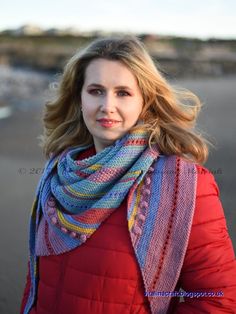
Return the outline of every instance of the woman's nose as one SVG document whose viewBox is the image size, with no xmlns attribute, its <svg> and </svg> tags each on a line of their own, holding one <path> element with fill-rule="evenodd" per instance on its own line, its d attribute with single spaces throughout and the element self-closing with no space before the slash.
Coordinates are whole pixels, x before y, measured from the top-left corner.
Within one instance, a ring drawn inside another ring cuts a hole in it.
<svg viewBox="0 0 236 314">
<path fill-rule="evenodd" d="M 106 95 L 102 100 L 102 105 L 101 103 L 100 110 L 103 112 L 115 112 L 116 108 L 115 104 L 115 100 L 112 96 Z"/>
</svg>

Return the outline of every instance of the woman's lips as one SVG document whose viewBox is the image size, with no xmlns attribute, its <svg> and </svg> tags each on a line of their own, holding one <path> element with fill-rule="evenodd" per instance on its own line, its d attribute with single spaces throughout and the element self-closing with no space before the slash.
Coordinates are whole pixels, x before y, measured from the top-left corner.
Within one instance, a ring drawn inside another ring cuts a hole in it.
<svg viewBox="0 0 236 314">
<path fill-rule="evenodd" d="M 120 124 L 120 121 L 112 119 L 99 119 L 97 120 L 98 122 L 101 126 L 106 128 L 110 128 L 118 124 L 119 122 Z"/>
</svg>

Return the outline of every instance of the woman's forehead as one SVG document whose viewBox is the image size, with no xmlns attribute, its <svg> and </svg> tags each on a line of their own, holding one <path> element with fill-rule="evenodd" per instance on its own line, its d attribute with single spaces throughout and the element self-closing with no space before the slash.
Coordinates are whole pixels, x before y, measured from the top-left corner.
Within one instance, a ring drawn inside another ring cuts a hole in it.
<svg viewBox="0 0 236 314">
<path fill-rule="evenodd" d="M 99 58 L 101 59 L 96 59 L 90 62 L 86 69 L 85 74 L 85 81 L 86 85 L 102 85 L 99 87 L 104 87 L 107 85 L 111 85 L 117 88 L 124 88 L 124 87 L 132 89 L 137 87 L 137 82 L 135 77 L 128 67 L 121 62 L 116 60 L 108 60 Z"/>
</svg>

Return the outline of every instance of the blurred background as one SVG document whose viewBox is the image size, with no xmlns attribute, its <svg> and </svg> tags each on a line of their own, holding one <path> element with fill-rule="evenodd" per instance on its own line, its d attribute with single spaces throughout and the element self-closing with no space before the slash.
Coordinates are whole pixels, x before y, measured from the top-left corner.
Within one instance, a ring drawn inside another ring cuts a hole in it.
<svg viewBox="0 0 236 314">
<path fill-rule="evenodd" d="M 215 145 L 215 149 L 211 149 L 209 159 L 205 165 L 213 174 L 220 189 L 220 197 L 226 216 L 229 232 L 236 249 L 236 216 L 235 209 L 236 199 L 235 188 L 236 168 L 235 164 L 236 158 L 236 122 L 236 29 L 235 25 L 236 15 L 236 1 L 220 0 L 177 1 L 131 0 L 86 2 L 80 0 L 42 1 L 34 3 L 26 0 L 1 3 L 0 24 L 0 145 L 1 154 L 0 197 L 1 202 L 0 213 L 0 243 L 1 247 L 0 264 L 0 314 L 18 314 L 25 281 L 28 251 L 28 226 L 30 211 L 37 183 L 42 173 L 45 161 L 38 143 L 37 137 L 42 131 L 41 113 L 45 102 L 54 92 L 54 88 L 66 62 L 75 52 L 95 38 L 115 34 L 135 34 L 145 43 L 147 48 L 161 69 L 162 73 L 172 84 L 187 88 L 196 93 L 204 104 L 197 126 Z"/>
</svg>

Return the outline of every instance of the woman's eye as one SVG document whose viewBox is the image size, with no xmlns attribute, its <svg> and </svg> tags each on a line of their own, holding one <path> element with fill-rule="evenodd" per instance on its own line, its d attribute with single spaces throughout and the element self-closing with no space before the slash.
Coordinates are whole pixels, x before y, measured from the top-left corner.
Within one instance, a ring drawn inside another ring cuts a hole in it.
<svg viewBox="0 0 236 314">
<path fill-rule="evenodd" d="M 119 91 L 118 93 L 124 94 L 122 95 L 124 96 L 129 96 L 129 93 L 125 91 Z"/>
<path fill-rule="evenodd" d="M 91 94 L 96 95 L 102 95 L 103 93 L 103 91 L 99 89 L 93 89 L 89 91 Z M 127 96 L 131 95 L 127 92 L 123 90 L 119 91 L 116 93 L 120 96 Z"/>
<path fill-rule="evenodd" d="M 89 91 L 91 92 L 89 93 L 97 95 L 101 95 L 102 91 L 99 89 L 94 89 Z"/>
</svg>

